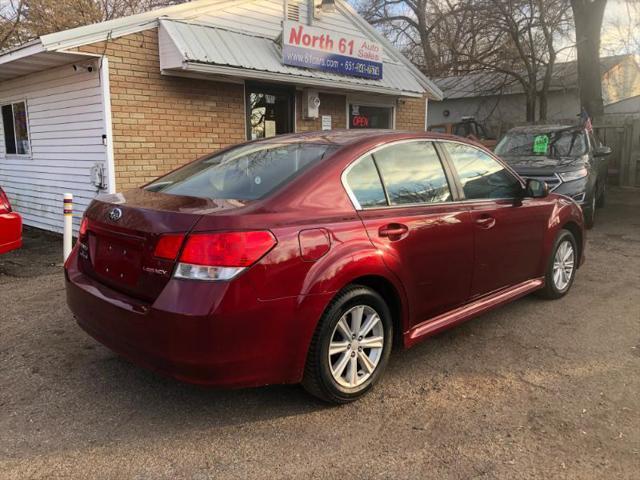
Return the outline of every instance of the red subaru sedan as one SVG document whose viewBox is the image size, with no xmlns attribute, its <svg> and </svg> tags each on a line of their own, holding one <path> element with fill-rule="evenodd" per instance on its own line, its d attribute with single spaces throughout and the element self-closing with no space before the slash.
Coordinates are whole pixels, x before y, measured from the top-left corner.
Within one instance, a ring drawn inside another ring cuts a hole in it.
<svg viewBox="0 0 640 480">
<path fill-rule="evenodd" d="M 311 394 L 334 403 L 350 402 L 367 392 L 383 373 L 392 347 L 409 347 L 428 336 L 534 291 L 548 298 L 561 298 L 570 288 L 585 251 L 581 208 L 570 198 L 547 193 L 546 184 L 532 179 L 526 183 L 497 157 L 477 143 L 450 136 L 369 130 L 321 132 L 283 136 L 239 145 L 199 159 L 139 189 L 95 199 L 82 222 L 79 239 L 65 266 L 68 303 L 80 326 L 104 345 L 141 365 L 184 381 L 217 386 L 247 386 L 301 382 Z"/>
<path fill-rule="evenodd" d="M 18 213 L 13 211 L 8 198 L 0 186 L 0 255 L 22 247 L 22 218 Z"/>
</svg>

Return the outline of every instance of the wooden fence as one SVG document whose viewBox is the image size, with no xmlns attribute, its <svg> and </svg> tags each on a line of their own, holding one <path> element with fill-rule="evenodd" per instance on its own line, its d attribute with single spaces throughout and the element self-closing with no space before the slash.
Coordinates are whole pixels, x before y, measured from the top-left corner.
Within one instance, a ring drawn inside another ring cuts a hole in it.
<svg viewBox="0 0 640 480">
<path fill-rule="evenodd" d="M 601 121 L 594 124 L 594 130 L 604 144 L 612 148 L 612 153 L 609 158 L 609 182 L 618 185 L 640 187 L 640 118 L 618 118 L 612 115 L 604 117 Z"/>
</svg>

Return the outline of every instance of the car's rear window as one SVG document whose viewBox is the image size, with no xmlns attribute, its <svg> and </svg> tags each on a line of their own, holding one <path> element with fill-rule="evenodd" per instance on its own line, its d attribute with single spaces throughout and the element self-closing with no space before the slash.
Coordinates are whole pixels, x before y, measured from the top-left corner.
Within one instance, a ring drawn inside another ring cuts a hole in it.
<svg viewBox="0 0 640 480">
<path fill-rule="evenodd" d="M 310 165 L 328 156 L 336 150 L 336 146 L 323 144 L 301 143 L 290 144 L 264 143 L 250 143 L 201 159 L 158 179 L 144 188 L 148 190 L 170 194 L 217 199 L 253 200 L 262 198 L 277 188 L 284 185 L 300 172 Z"/>
</svg>

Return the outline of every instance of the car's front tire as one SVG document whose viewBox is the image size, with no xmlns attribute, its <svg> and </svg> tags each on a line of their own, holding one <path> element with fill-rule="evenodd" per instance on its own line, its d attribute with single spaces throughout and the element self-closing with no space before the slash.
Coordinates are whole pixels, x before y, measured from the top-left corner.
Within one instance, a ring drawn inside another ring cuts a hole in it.
<svg viewBox="0 0 640 480">
<path fill-rule="evenodd" d="M 602 190 L 596 202 L 596 207 L 599 208 L 603 208 L 606 204 L 606 182 L 602 185 Z"/>
<path fill-rule="evenodd" d="M 591 197 L 589 200 L 589 204 L 583 207 L 583 211 L 585 227 L 588 229 L 592 229 L 595 225 L 596 209 L 597 199 L 596 201 L 597 194 L 597 190 L 595 187 Z"/>
<path fill-rule="evenodd" d="M 391 349 L 393 332 L 391 313 L 384 299 L 375 291 L 365 286 L 351 285 L 342 290 L 327 307 L 319 322 L 309 348 L 303 381 L 304 388 L 310 393 L 327 402 L 338 404 L 351 402 L 363 396 L 378 380 L 386 367 Z"/>
<path fill-rule="evenodd" d="M 570 289 L 575 278 L 576 271 L 579 261 L 579 256 L 576 239 L 569 230 L 561 229 L 556 239 L 548 264 L 545 276 L 545 286 L 540 292 L 540 296 L 549 299 L 557 299 L 563 297 Z"/>
</svg>

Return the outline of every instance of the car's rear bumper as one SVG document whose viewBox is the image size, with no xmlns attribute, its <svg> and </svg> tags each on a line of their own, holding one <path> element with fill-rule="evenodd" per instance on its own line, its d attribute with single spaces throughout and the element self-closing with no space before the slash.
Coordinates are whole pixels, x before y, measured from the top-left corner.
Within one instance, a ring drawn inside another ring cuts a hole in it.
<svg viewBox="0 0 640 480">
<path fill-rule="evenodd" d="M 22 247 L 22 218 L 17 212 L 10 212 L 8 213 L 0 214 L 0 255 Z"/>
<path fill-rule="evenodd" d="M 248 281 L 220 282 L 203 282 L 183 280 L 172 280 L 153 304 L 146 304 L 132 299 L 103 285 L 79 271 L 74 251 L 66 265 L 66 280 L 67 302 L 81 327 L 102 344 L 139 365 L 183 381 L 214 386 L 236 387 L 253 386 L 277 383 L 295 383 L 301 380 L 309 341 L 319 314 L 328 299 L 318 296 L 305 302 L 296 297 L 267 301 L 258 301 Z"/>
</svg>

